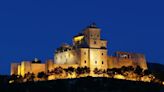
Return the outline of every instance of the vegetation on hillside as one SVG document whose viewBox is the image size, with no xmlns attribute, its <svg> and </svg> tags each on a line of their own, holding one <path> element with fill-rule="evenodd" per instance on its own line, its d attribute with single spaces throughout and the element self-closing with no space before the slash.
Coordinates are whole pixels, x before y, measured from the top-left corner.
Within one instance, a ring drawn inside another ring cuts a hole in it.
<svg viewBox="0 0 164 92">
<path fill-rule="evenodd" d="M 70 67 L 66 68 L 58 67 L 54 68 L 52 71 L 48 71 L 48 73 L 40 72 L 36 75 L 33 73 L 26 73 L 24 77 L 16 75 L 12 75 L 10 78 L 11 82 L 22 83 L 22 82 L 39 81 L 54 80 L 58 79 L 62 79 L 77 78 L 90 76 L 95 77 L 103 77 L 112 78 L 128 80 L 135 81 L 153 82 L 157 82 L 161 84 L 163 82 L 156 78 L 155 78 L 149 70 L 143 70 L 138 66 L 135 68 L 131 67 L 133 66 L 126 67 L 124 66 L 120 68 L 116 68 L 104 70 L 96 68 L 92 71 L 91 71 L 89 67 L 76 67 L 78 68 Z"/>
</svg>

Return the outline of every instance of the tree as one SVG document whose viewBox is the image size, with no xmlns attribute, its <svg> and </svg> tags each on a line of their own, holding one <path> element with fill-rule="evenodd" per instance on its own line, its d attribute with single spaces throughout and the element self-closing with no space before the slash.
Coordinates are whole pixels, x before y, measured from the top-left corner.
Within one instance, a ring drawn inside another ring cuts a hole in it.
<svg viewBox="0 0 164 92">
<path fill-rule="evenodd" d="M 137 66 L 135 69 L 135 73 L 139 75 L 141 75 L 143 70 L 140 66 Z"/>
<path fill-rule="evenodd" d="M 93 74 L 98 74 L 98 68 L 95 68 L 93 72 L 95 73 Z"/>
<path fill-rule="evenodd" d="M 128 66 L 127 69 L 128 67 L 128 71 L 134 71 L 134 67 L 132 66 Z"/>
<path fill-rule="evenodd" d="M 14 80 L 14 81 L 18 79 L 18 75 L 13 74 L 10 76 L 10 80 Z"/>
<path fill-rule="evenodd" d="M 110 69 L 115 73 L 113 74 L 120 74 L 121 73 L 121 69 L 115 68 Z"/>
<path fill-rule="evenodd" d="M 76 72 L 76 73 L 78 76 L 84 73 L 83 72 L 83 71 L 81 67 L 77 67 Z"/>
<path fill-rule="evenodd" d="M 95 72 L 93 73 L 100 75 L 98 74 L 103 74 L 103 70 L 96 68 L 95 68 L 93 72 Z"/>
<path fill-rule="evenodd" d="M 46 74 L 43 72 L 39 72 L 37 76 L 39 79 L 42 79 L 46 77 Z"/>
<path fill-rule="evenodd" d="M 122 66 L 121 69 L 121 73 L 123 73 L 127 71 L 129 71 L 128 67 Z"/>
<path fill-rule="evenodd" d="M 106 75 L 113 77 L 115 73 L 112 69 L 107 69 L 106 73 L 108 74 Z"/>
<path fill-rule="evenodd" d="M 63 68 L 61 67 L 56 67 L 53 72 L 55 73 L 53 74 L 59 75 L 63 73 Z"/>
<path fill-rule="evenodd" d="M 86 66 L 83 68 L 83 70 L 85 74 L 89 74 L 90 72 L 90 68 Z"/>
<path fill-rule="evenodd" d="M 86 66 L 84 67 L 77 67 L 76 72 L 76 73 L 78 76 L 84 74 L 90 74 L 90 68 Z"/>
<path fill-rule="evenodd" d="M 19 75 L 18 78 L 18 82 L 21 83 L 23 82 L 23 78 L 22 75 Z"/>
<path fill-rule="evenodd" d="M 34 81 L 35 75 L 36 74 L 32 73 L 29 72 L 24 75 L 24 79 L 26 79 L 28 81 Z"/>
<path fill-rule="evenodd" d="M 36 74 L 32 73 L 30 75 L 30 80 L 33 81 L 34 81 L 35 75 Z"/>
<path fill-rule="evenodd" d="M 150 72 L 147 68 L 147 70 L 144 70 L 144 75 L 147 75 L 151 74 L 151 70 Z"/>
<path fill-rule="evenodd" d="M 75 71 L 75 68 L 71 67 L 68 67 L 68 73 L 71 74 Z"/>
</svg>

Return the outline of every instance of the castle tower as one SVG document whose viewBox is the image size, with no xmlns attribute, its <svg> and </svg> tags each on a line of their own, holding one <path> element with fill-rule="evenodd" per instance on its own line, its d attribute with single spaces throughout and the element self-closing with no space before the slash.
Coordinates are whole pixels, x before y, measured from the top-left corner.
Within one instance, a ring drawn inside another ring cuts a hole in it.
<svg viewBox="0 0 164 92">
<path fill-rule="evenodd" d="M 87 44 L 89 48 L 100 48 L 101 44 L 100 35 L 100 30 L 96 25 L 94 22 L 93 24 L 92 24 L 85 29 L 84 32 L 85 41 Z"/>
<path fill-rule="evenodd" d="M 82 48 L 81 47 L 81 52 L 83 52 L 85 53 L 81 55 L 81 59 L 82 61 L 80 62 L 85 62 L 85 60 L 88 60 L 87 66 L 89 66 L 91 70 L 94 70 L 95 68 L 102 69 L 102 70 L 107 69 L 107 42 L 106 40 L 102 40 L 101 37 L 101 33 L 100 35 L 101 31 L 100 28 L 97 27 L 95 23 L 92 24 L 85 29 L 83 33 L 84 33 L 84 43 L 86 44 L 87 48 L 86 47 Z"/>
<path fill-rule="evenodd" d="M 84 67 L 85 66 L 90 67 L 91 70 L 94 70 L 95 68 L 102 69 L 107 69 L 107 41 L 101 39 L 101 29 L 97 27 L 95 23 L 92 24 L 83 30 L 83 32 L 73 37 L 73 44 L 74 45 L 65 47 L 61 46 L 62 47 L 58 48 L 55 54 L 54 61 L 55 64 L 76 64 L 80 66 L 80 67 Z"/>
</svg>

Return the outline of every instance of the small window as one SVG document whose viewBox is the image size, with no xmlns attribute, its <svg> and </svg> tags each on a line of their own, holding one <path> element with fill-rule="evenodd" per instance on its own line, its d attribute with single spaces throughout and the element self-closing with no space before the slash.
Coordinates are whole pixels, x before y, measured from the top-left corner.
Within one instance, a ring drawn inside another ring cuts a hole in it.
<svg viewBox="0 0 164 92">
<path fill-rule="evenodd" d="M 86 52 L 84 52 L 84 55 L 86 55 Z"/>
<path fill-rule="evenodd" d="M 104 53 L 101 54 L 104 55 Z"/>
<path fill-rule="evenodd" d="M 95 64 L 97 64 L 97 61 L 95 61 Z"/>
<path fill-rule="evenodd" d="M 102 63 L 103 64 L 104 64 L 103 60 Z"/>
<path fill-rule="evenodd" d="M 94 44 L 96 44 L 96 41 L 94 41 Z"/>
<path fill-rule="evenodd" d="M 86 63 L 86 60 L 83 62 Z"/>
</svg>

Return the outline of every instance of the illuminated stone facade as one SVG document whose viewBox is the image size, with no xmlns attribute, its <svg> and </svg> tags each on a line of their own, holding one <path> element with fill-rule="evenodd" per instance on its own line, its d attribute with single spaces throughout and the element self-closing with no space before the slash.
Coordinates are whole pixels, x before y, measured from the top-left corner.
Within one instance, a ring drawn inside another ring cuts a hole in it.
<svg viewBox="0 0 164 92">
<path fill-rule="evenodd" d="M 20 75 L 24 77 L 26 75 L 24 74 L 33 73 L 36 77 L 38 73 L 41 72 L 45 72 L 45 64 L 38 63 L 34 63 L 30 61 L 23 61 L 20 63 L 12 63 L 11 66 L 11 76 L 12 74 L 19 75 Z"/>
<path fill-rule="evenodd" d="M 95 26 L 97 25 L 93 24 L 92 24 L 77 35 L 73 37 L 73 45 L 64 44 L 56 50 L 54 58 L 54 62 L 55 66 L 59 66 L 63 65 L 67 66 L 68 64 L 69 66 L 75 64 L 80 67 L 86 66 L 90 68 L 91 70 L 91 75 L 93 75 L 92 72 L 96 68 L 100 69 L 105 70 L 108 68 L 120 68 L 124 66 L 133 66 L 134 68 L 138 66 L 145 70 L 147 67 L 145 56 L 142 54 L 133 53 L 121 52 L 115 52 L 117 53 L 113 56 L 108 56 L 107 45 L 107 41 L 101 39 L 101 29 Z"/>
<path fill-rule="evenodd" d="M 18 74 L 18 69 L 19 63 L 12 63 L 11 66 L 11 71 L 10 69 L 11 72 L 10 73 L 11 75 L 16 74 Z"/>
<path fill-rule="evenodd" d="M 28 72 L 36 74 L 43 71 L 43 72 L 47 73 L 54 70 L 54 68 L 58 67 L 67 68 L 71 66 L 75 68 L 79 67 L 83 67 L 86 66 L 90 68 L 92 77 L 93 70 L 96 68 L 100 69 L 105 70 L 109 68 L 120 68 L 123 66 L 134 66 L 132 67 L 140 66 L 143 70 L 147 69 L 147 66 L 145 56 L 142 54 L 131 53 L 123 52 L 115 52 L 117 53 L 113 56 L 108 56 L 107 43 L 107 41 L 102 39 L 101 38 L 101 29 L 96 26 L 95 24 L 91 24 L 91 25 L 84 29 L 82 32 L 72 38 L 73 43 L 72 45 L 64 44 L 60 47 L 56 49 L 55 53 L 54 58 L 53 60 L 47 60 L 45 64 L 37 63 L 33 63 L 29 61 L 27 62 L 24 61 L 20 63 L 22 64 L 17 64 L 15 63 L 11 64 L 11 75 L 14 74 L 16 74 L 24 76 Z M 53 77 L 50 79 L 53 79 L 54 76 L 50 76 Z"/>
<path fill-rule="evenodd" d="M 50 59 L 46 61 L 45 68 L 45 72 L 48 73 L 48 71 L 53 71 L 54 67 L 54 61 Z"/>
<path fill-rule="evenodd" d="M 129 66 L 133 66 L 134 68 L 138 66 L 139 66 L 143 69 L 146 70 L 147 69 L 147 65 L 145 57 L 143 54 L 132 53 L 122 52 L 117 52 L 116 51 L 115 56 L 109 56 L 108 59 L 108 68 L 121 68 L 123 66 L 127 66 L 125 67 Z"/>
<path fill-rule="evenodd" d="M 58 65 L 59 64 L 66 64 L 64 65 L 76 64 L 81 67 L 88 66 L 86 67 L 90 67 L 91 70 L 94 70 L 96 68 L 102 69 L 106 69 L 108 68 L 107 61 L 108 56 L 107 55 L 107 41 L 101 39 L 101 29 L 95 26 L 97 25 L 93 24 L 91 25 L 82 31 L 84 32 L 82 32 L 77 35 L 73 37 L 73 44 L 72 46 L 65 44 L 61 46 L 61 47 L 56 50 L 54 58 L 54 63 Z"/>
</svg>

